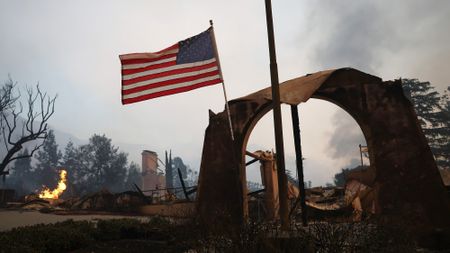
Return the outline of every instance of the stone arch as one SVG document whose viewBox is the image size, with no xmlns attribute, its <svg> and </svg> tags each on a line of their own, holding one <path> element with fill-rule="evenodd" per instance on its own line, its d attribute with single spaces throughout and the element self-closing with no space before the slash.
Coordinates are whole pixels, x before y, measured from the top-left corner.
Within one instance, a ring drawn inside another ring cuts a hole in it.
<svg viewBox="0 0 450 253">
<path fill-rule="evenodd" d="M 424 136 L 410 101 L 404 96 L 400 80 L 384 82 L 379 78 L 351 68 L 323 71 L 290 80 L 280 84 L 280 99 L 282 103 L 293 105 L 305 102 L 311 97 L 330 101 L 347 111 L 358 123 L 366 139 L 370 154 L 370 164 L 376 168 L 377 209 L 380 215 L 396 217 L 413 221 L 416 227 L 423 231 L 438 227 L 450 227 L 450 207 L 439 172 L 430 149 Z M 253 127 L 264 115 L 272 109 L 271 92 L 270 87 L 229 102 L 236 142 L 231 142 L 225 111 L 217 114 L 210 112 L 210 123 L 206 130 L 202 158 L 197 199 L 197 210 L 203 219 L 216 222 L 218 217 L 227 217 L 233 223 L 239 224 L 243 222 L 247 213 L 244 150 Z"/>
</svg>

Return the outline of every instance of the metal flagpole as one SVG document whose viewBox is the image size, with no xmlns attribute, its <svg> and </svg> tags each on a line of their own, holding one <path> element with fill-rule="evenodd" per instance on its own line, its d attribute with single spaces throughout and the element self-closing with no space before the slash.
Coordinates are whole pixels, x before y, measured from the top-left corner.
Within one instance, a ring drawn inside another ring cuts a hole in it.
<svg viewBox="0 0 450 253">
<path fill-rule="evenodd" d="M 276 59 L 275 45 L 273 27 L 272 9 L 270 0 L 265 0 L 266 16 L 270 61 L 272 95 L 274 126 L 276 149 L 276 156 L 277 168 L 279 195 L 281 229 L 289 229 L 289 220 L 287 194 L 287 179 L 285 171 L 284 148 L 283 140 L 282 123 L 280 100 L 280 96 L 278 74 Z"/>
<path fill-rule="evenodd" d="M 233 130 L 231 116 L 229 108 L 227 96 L 225 87 L 224 80 L 222 73 L 219 56 L 216 43 L 214 31 L 213 22 L 214 21 L 210 20 L 211 30 L 211 36 L 214 49 L 215 57 L 216 57 L 220 75 L 222 80 L 222 86 L 225 100 L 226 104 L 225 105 L 227 113 L 232 141 L 234 141 L 234 132 Z"/>
</svg>

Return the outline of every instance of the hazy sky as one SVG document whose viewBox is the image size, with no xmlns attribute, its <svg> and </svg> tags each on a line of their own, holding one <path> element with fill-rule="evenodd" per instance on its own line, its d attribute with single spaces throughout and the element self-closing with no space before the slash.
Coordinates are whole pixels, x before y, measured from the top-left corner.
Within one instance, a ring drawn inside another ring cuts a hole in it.
<svg viewBox="0 0 450 253">
<path fill-rule="evenodd" d="M 141 144 L 142 148 L 160 152 L 171 148 L 175 155 L 181 156 L 192 168 L 198 168 L 203 144 L 204 131 L 208 123 L 208 109 L 218 112 L 223 110 L 224 104 L 221 87 L 217 85 L 190 92 L 123 106 L 120 99 L 120 69 L 119 54 L 158 51 L 176 42 L 201 32 L 209 26 L 208 19 L 214 19 L 218 47 L 229 99 L 233 99 L 266 87 L 270 82 L 264 1 L 112 1 L 64 1 L 60 0 L 22 1 L 0 0 L 0 80 L 6 80 L 9 75 L 22 86 L 38 83 L 50 94 L 58 94 L 56 113 L 51 120 L 51 126 L 82 139 L 87 139 L 94 133 L 103 133 L 117 142 Z M 441 91 L 450 84 L 449 64 L 450 60 L 450 2 L 446 0 L 428 0 L 366 1 L 299 0 L 293 1 L 272 1 L 280 81 L 286 80 L 325 69 L 350 66 L 381 77 L 385 80 L 408 76 L 430 81 Z M 332 181 L 331 176 L 341 168 L 355 162 L 358 157 L 357 145 L 365 141 L 356 123 L 344 112 L 328 102 L 311 101 L 300 106 L 300 114 L 305 162 L 306 179 L 317 185 Z M 249 150 L 274 148 L 271 112 L 256 127 L 249 143 Z M 284 107 L 287 167 L 293 168 L 294 152 L 288 107 Z M 252 180 L 257 180 L 258 172 L 248 172 Z"/>
</svg>

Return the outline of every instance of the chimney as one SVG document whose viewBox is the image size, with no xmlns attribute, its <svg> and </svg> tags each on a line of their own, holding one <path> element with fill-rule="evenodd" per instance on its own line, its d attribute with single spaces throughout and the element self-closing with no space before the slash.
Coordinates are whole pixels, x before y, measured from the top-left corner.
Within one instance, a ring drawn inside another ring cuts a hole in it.
<svg viewBox="0 0 450 253">
<path fill-rule="evenodd" d="M 142 153 L 142 178 L 143 176 L 142 185 L 143 183 L 142 188 L 143 190 L 147 190 L 159 188 L 165 187 L 161 185 L 159 177 L 161 176 L 158 172 L 158 157 L 157 153 L 149 150 L 144 150 Z"/>
</svg>

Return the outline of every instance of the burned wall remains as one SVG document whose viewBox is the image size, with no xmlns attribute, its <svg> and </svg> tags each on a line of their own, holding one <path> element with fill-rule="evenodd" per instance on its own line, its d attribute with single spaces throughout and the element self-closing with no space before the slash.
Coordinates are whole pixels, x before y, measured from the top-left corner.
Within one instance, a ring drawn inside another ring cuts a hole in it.
<svg viewBox="0 0 450 253">
<path fill-rule="evenodd" d="M 280 85 L 281 102 L 293 105 L 305 102 L 311 97 L 330 101 L 347 111 L 359 124 L 367 141 L 370 162 L 376 171 L 375 188 L 377 192 L 375 200 L 377 214 L 392 221 L 397 221 L 411 224 L 411 230 L 419 234 L 425 234 L 437 228 L 450 228 L 450 205 L 437 167 L 430 149 L 424 136 L 411 103 L 404 97 L 400 81 L 382 81 L 380 78 L 349 68 L 319 72 L 285 82 Z M 215 114 L 210 112 L 210 123 L 206 130 L 202 157 L 197 204 L 197 211 L 205 222 L 217 222 L 221 220 L 235 224 L 241 224 L 247 216 L 245 161 L 245 150 L 250 133 L 260 118 L 272 109 L 272 105 L 270 87 L 249 95 L 229 102 L 235 137 L 235 142 L 231 141 L 226 112 Z"/>
</svg>

